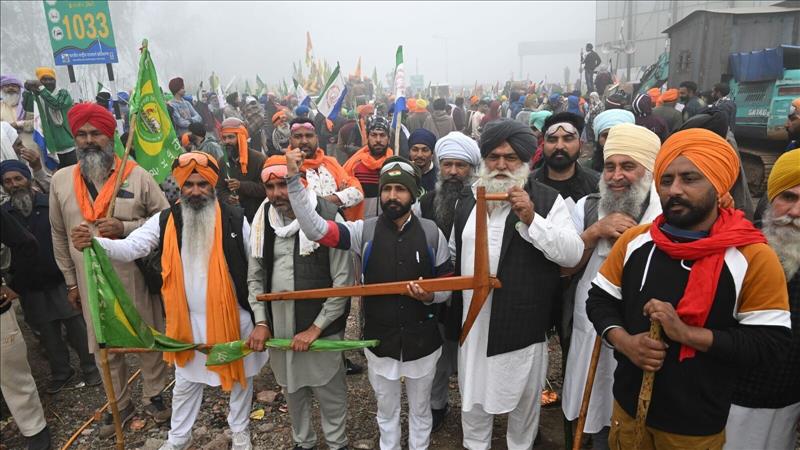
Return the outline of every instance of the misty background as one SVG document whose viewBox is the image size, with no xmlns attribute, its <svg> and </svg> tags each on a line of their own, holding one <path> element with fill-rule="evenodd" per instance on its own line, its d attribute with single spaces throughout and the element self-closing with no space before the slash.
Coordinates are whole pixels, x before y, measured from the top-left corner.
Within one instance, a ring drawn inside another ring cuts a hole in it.
<svg viewBox="0 0 800 450">
<path fill-rule="evenodd" d="M 219 75 L 224 86 L 236 75 L 235 88 L 248 79 L 252 85 L 257 74 L 272 88 L 285 79 L 291 85 L 292 63 L 304 60 L 307 30 L 311 35 L 314 56 L 334 66 L 338 60 L 344 77 L 354 72 L 359 56 L 362 60 L 362 73 L 370 77 L 375 67 L 386 87 L 385 75 L 394 70 L 396 47 L 403 44 L 407 74 L 424 74 L 426 84 L 448 83 L 454 86 L 502 83 L 510 79 L 520 79 L 519 42 L 539 42 L 573 40 L 592 42 L 595 34 L 595 1 L 550 2 L 299 2 L 111 1 L 109 6 L 120 62 L 114 66 L 118 89 L 130 90 L 135 83 L 141 39 L 146 38 L 162 85 L 174 76 L 183 76 L 189 88 L 204 80 L 207 85 L 212 70 Z M 53 66 L 53 57 L 41 1 L 2 1 L 0 5 L 0 72 L 31 80 L 36 66 Z M 567 66 L 573 78 L 577 78 L 580 48 L 576 47 L 572 53 L 525 57 L 521 69 L 523 79 L 563 82 Z M 75 66 L 76 77 L 86 83 L 92 97 L 96 81 L 107 83 L 106 68 L 100 65 Z M 59 84 L 65 85 L 68 80 L 66 66 L 58 66 Z"/>
</svg>

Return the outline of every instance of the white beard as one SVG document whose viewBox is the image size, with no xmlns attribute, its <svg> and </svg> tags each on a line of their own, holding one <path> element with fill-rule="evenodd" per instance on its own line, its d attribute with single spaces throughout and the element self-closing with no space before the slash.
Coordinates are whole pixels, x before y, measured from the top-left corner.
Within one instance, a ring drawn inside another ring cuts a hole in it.
<svg viewBox="0 0 800 450">
<path fill-rule="evenodd" d="M 512 172 L 507 170 L 501 171 L 495 170 L 490 172 L 482 160 L 478 175 L 478 185 L 485 187 L 487 193 L 505 193 L 513 187 L 517 187 L 522 188 L 527 181 L 530 174 L 530 167 L 528 163 L 524 163 L 516 170 Z M 488 212 L 491 214 L 493 210 L 507 202 L 493 201 L 488 201 L 487 206 Z M 505 178 L 497 178 L 498 175 L 505 175 Z"/>
<path fill-rule="evenodd" d="M 772 207 L 770 205 L 764 213 L 762 231 L 771 246 L 778 256 L 788 281 L 795 275 L 800 267 L 800 227 L 800 218 L 791 218 L 785 215 L 780 217 L 773 217 Z"/>
<path fill-rule="evenodd" d="M 3 94 L 2 102 L 7 105 L 11 107 L 16 107 L 19 103 L 21 98 L 21 94 L 19 93 L 15 93 L 17 94 Z"/>
<path fill-rule="evenodd" d="M 183 262 L 190 261 L 200 262 L 206 270 L 208 263 L 213 243 L 216 219 L 216 198 L 198 210 L 193 209 L 184 202 L 180 202 L 182 217 L 182 240 L 181 257 Z"/>
<path fill-rule="evenodd" d="M 626 191 L 619 193 L 610 190 L 606 181 L 601 178 L 599 185 L 600 200 L 598 204 L 598 211 L 602 217 L 615 212 L 619 212 L 627 215 L 635 219 L 639 218 L 643 212 L 643 202 L 650 196 L 650 192 L 653 179 L 651 172 L 645 171 L 644 176 L 630 186 Z"/>
</svg>

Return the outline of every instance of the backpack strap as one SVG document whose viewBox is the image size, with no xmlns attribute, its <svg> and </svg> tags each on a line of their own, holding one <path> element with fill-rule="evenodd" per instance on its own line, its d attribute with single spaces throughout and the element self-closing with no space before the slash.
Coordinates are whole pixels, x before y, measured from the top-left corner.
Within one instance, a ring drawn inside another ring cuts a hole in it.
<svg viewBox="0 0 800 450">
<path fill-rule="evenodd" d="M 590 227 L 593 224 L 598 221 L 598 210 L 600 197 L 600 193 L 594 193 L 587 195 L 584 205 L 584 231 Z"/>
</svg>

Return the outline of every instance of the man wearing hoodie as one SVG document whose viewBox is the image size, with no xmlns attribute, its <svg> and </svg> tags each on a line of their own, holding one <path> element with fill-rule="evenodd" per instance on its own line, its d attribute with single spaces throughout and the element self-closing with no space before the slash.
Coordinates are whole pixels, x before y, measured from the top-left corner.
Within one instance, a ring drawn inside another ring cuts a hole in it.
<svg viewBox="0 0 800 450">
<path fill-rule="evenodd" d="M 433 133 L 437 139 L 446 135 L 456 130 L 453 118 L 446 112 L 447 104 L 445 98 L 438 98 L 433 103 L 433 114 L 426 119 L 422 128 L 423 128 Z"/>
</svg>

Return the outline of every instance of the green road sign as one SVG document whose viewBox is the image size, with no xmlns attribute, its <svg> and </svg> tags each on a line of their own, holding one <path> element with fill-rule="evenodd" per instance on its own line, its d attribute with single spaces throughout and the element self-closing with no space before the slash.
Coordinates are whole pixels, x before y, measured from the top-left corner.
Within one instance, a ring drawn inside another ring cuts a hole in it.
<svg viewBox="0 0 800 450">
<path fill-rule="evenodd" d="M 56 65 L 102 64 L 118 62 L 118 58 L 107 0 L 60 0 L 43 0 L 44 11 Z"/>
</svg>

